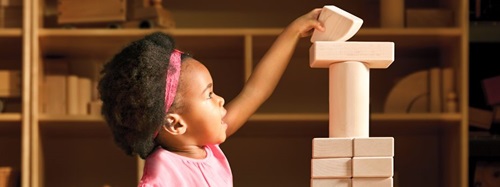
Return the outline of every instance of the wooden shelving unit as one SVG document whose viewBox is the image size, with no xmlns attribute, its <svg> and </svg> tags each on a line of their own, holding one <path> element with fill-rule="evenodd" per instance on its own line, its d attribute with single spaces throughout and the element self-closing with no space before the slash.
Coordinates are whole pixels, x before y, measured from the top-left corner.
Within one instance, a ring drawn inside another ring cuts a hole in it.
<svg viewBox="0 0 500 187">
<path fill-rule="evenodd" d="M 286 25 L 295 18 L 315 8 L 333 4 L 364 19 L 363 28 L 350 40 L 355 41 L 395 41 L 395 61 L 387 70 L 371 70 L 370 91 L 370 136 L 390 136 L 395 138 L 395 182 L 396 186 L 463 187 L 468 186 L 468 54 L 469 48 L 468 1 L 432 0 L 405 0 L 406 8 L 436 8 L 452 10 L 454 19 L 451 27 L 417 28 L 385 28 L 380 26 L 380 0 L 323 1 L 232 1 L 228 0 L 210 1 L 165 1 L 164 6 L 172 12 L 177 25 L 175 29 L 150 29 L 66 28 L 56 23 L 57 9 L 57 0 L 23 0 L 23 28 L 0 28 L 0 59 L 11 59 L 6 63 L 0 62 L 0 69 L 8 66 L 22 71 L 23 91 L 21 101 L 22 111 L 0 115 L 0 165 L 10 165 L 21 169 L 23 187 L 91 186 L 136 186 L 141 172 L 142 163 L 139 159 L 127 156 L 116 146 L 104 120 L 100 116 L 80 115 L 48 114 L 41 112 L 43 89 L 43 72 L 51 57 L 63 57 L 71 66 L 94 71 L 122 47 L 130 42 L 154 31 L 162 31 L 170 34 L 175 38 L 180 49 L 190 53 L 209 68 L 214 80 L 216 92 L 228 101 L 235 97 L 252 71 L 254 66 Z M 233 170 L 234 186 L 309 186 L 312 137 L 328 137 L 328 71 L 310 68 L 308 63 L 310 42 L 308 38 L 300 41 L 291 62 L 275 92 L 239 132 L 222 144 Z M 457 113 L 384 113 L 384 104 L 389 93 L 396 83 L 406 75 L 431 67 L 452 68 L 455 73 L 453 86 L 457 94 Z"/>
</svg>

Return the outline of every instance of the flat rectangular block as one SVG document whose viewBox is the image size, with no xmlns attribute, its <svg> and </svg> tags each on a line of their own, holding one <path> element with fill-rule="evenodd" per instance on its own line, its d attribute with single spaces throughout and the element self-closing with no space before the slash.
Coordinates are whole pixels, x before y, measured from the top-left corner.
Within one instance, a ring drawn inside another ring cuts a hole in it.
<svg viewBox="0 0 500 187">
<path fill-rule="evenodd" d="M 344 158 L 353 156 L 353 139 L 351 138 L 314 138 L 312 144 L 312 157 L 315 158 L 337 158 L 342 157 Z"/>
<path fill-rule="evenodd" d="M 351 179 L 311 179 L 311 187 L 351 187 Z"/>
<path fill-rule="evenodd" d="M 394 138 L 392 137 L 370 137 L 368 138 L 354 138 L 353 141 L 353 152 L 354 157 L 393 157 L 394 155 Z"/>
<path fill-rule="evenodd" d="M 352 175 L 352 159 L 350 158 L 322 158 L 320 159 L 311 159 L 311 178 L 350 178 Z"/>
<path fill-rule="evenodd" d="M 388 67 L 394 60 L 394 42 L 343 42 L 321 41 L 317 41 L 312 44 L 309 51 L 310 55 L 310 67 L 315 68 L 328 68 L 333 63 L 349 61 L 356 61 L 363 62 L 370 68 L 379 68 L 383 69 Z"/>
<path fill-rule="evenodd" d="M 392 177 L 393 175 L 393 157 L 353 157 L 352 160 L 352 176 L 355 177 Z"/>
<path fill-rule="evenodd" d="M 393 179 L 392 177 L 389 177 L 385 178 L 352 178 L 352 187 L 393 187 Z"/>
<path fill-rule="evenodd" d="M 118 0 L 108 0 L 104 1 L 98 0 L 88 0 L 83 3 L 77 0 L 59 0 L 57 4 L 58 18 L 57 20 L 59 24 L 78 23 L 94 23 L 111 22 L 115 22 L 126 21 L 126 1 Z"/>
</svg>

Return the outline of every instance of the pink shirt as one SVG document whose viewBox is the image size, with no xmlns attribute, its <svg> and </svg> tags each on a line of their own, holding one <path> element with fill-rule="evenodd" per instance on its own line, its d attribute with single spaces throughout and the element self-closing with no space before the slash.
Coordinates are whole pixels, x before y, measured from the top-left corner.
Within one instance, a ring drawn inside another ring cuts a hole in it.
<svg viewBox="0 0 500 187">
<path fill-rule="evenodd" d="M 145 160 L 144 172 L 138 186 L 141 187 L 232 187 L 233 185 L 231 169 L 228 162 L 219 145 L 206 145 L 205 149 L 207 153 L 207 157 L 203 159 L 195 159 L 182 156 L 176 154 L 159 147 L 150 155 Z"/>
</svg>

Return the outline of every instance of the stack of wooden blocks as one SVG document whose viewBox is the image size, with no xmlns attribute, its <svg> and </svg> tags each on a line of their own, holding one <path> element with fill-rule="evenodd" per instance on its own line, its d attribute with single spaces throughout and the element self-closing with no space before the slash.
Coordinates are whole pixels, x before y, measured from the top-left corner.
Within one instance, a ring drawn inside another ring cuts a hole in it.
<svg viewBox="0 0 500 187">
<path fill-rule="evenodd" d="M 41 113 L 52 115 L 100 115 L 101 102 L 98 98 L 97 89 L 97 80 L 98 69 L 97 65 L 93 66 L 89 65 L 85 66 L 81 65 L 84 64 L 95 63 L 91 61 L 75 61 L 71 62 L 67 59 L 63 58 L 55 58 L 51 59 L 47 58 L 44 64 L 43 71 L 40 78 L 43 86 L 40 87 L 41 93 L 41 104 L 40 109 Z"/>
<path fill-rule="evenodd" d="M 314 31 L 311 41 L 313 44 L 310 49 L 310 66 L 314 68 L 329 68 L 329 138 L 314 138 L 312 142 L 311 179 L 311 187 L 393 187 L 394 159 L 394 137 L 369 137 L 369 68 L 386 68 L 394 61 L 394 42 L 347 42 L 360 28 L 363 22 L 361 19 L 332 5 L 323 7 L 318 20 L 324 24 L 325 32 Z"/>
</svg>

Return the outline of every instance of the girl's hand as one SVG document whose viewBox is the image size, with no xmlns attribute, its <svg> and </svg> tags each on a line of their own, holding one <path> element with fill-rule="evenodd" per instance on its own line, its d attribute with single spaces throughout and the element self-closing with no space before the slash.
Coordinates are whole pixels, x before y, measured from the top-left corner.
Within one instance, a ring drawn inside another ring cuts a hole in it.
<svg viewBox="0 0 500 187">
<path fill-rule="evenodd" d="M 322 8 L 316 8 L 304 15 L 303 15 L 296 19 L 291 23 L 287 29 L 288 30 L 296 31 L 299 35 L 300 37 L 304 37 L 311 36 L 314 30 L 315 29 L 316 29 L 323 32 L 325 29 L 322 24 L 322 23 L 318 21 L 318 18 L 322 10 Z"/>
</svg>

